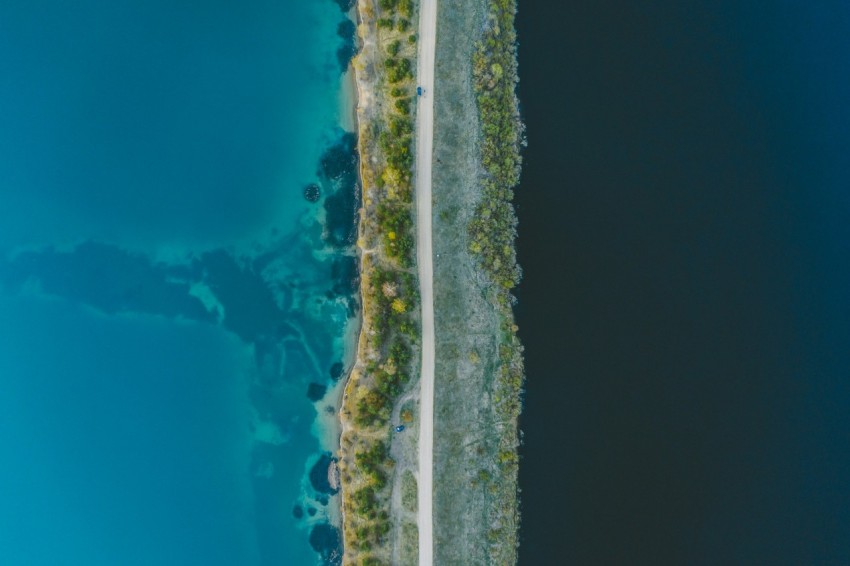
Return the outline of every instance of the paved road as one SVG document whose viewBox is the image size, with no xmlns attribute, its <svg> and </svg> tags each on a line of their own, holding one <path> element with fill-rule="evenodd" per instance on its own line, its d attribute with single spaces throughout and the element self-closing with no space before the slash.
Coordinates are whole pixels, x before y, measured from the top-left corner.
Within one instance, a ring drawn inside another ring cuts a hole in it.
<svg viewBox="0 0 850 566">
<path fill-rule="evenodd" d="M 420 0 L 418 83 L 425 89 L 425 93 L 418 101 L 416 128 L 416 168 L 415 177 L 417 232 L 417 254 L 422 312 L 422 362 L 421 371 L 418 497 L 419 566 L 433 566 L 433 428 L 434 406 L 434 369 L 435 365 L 432 244 L 432 173 L 434 70 L 437 0 Z"/>
</svg>

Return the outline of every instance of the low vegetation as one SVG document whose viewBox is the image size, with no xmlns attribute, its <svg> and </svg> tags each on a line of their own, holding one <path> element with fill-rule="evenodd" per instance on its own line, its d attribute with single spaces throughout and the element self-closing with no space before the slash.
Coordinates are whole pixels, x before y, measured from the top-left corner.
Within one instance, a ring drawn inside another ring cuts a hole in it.
<svg viewBox="0 0 850 566">
<path fill-rule="evenodd" d="M 516 36 L 514 26 L 517 0 L 490 0 L 488 26 L 473 55 L 473 78 L 481 128 L 481 160 L 485 172 L 481 179 L 482 198 L 469 225 L 470 251 L 477 255 L 484 270 L 492 282 L 489 298 L 500 313 L 501 329 L 497 372 L 493 387 L 493 397 L 497 416 L 504 428 L 500 436 L 497 457 L 499 478 L 492 478 L 487 470 L 481 470 L 475 483 L 489 486 L 494 490 L 506 490 L 500 497 L 501 508 L 491 510 L 493 524 L 502 525 L 499 517 L 518 517 L 518 500 L 516 486 L 518 463 L 517 421 L 521 408 L 521 396 L 524 378 L 522 347 L 517 336 L 512 309 L 515 299 L 511 292 L 521 279 L 521 270 L 517 263 L 515 247 L 517 220 L 512 202 L 514 190 L 520 179 L 523 126 L 520 118 L 516 94 L 517 76 Z M 502 532 L 501 526 L 488 531 L 491 559 L 496 563 L 515 561 L 516 532 Z"/>
<path fill-rule="evenodd" d="M 361 269 L 363 304 L 363 318 L 358 365 L 347 387 L 343 415 L 354 425 L 342 441 L 343 508 L 345 513 L 345 563 L 350 564 L 389 564 L 388 535 L 391 529 L 390 497 L 395 464 L 389 454 L 392 412 L 398 398 L 410 382 L 419 341 L 418 288 L 414 267 L 413 198 L 412 176 L 413 110 L 416 40 L 411 31 L 415 7 L 413 0 L 360 0 L 360 34 L 376 44 L 374 51 L 360 54 L 354 68 L 372 77 L 373 111 L 367 122 L 361 114 L 360 134 L 361 174 L 364 190 L 360 227 Z"/>
<path fill-rule="evenodd" d="M 469 226 L 471 251 L 480 256 L 483 267 L 495 284 L 495 300 L 506 310 L 512 302 L 510 292 L 520 281 L 521 272 L 516 260 L 515 245 L 517 221 L 512 203 L 514 186 L 518 185 L 521 167 L 520 151 L 523 131 L 515 90 L 517 82 L 516 39 L 513 22 L 516 9 L 515 0 L 491 0 L 490 24 L 476 50 L 473 63 L 474 82 L 482 133 L 482 164 L 486 173 L 482 179 L 483 197 Z"/>
<path fill-rule="evenodd" d="M 410 470 L 406 470 L 402 476 L 401 483 L 401 490 L 402 506 L 407 510 L 414 513 L 417 511 L 417 481 L 413 474 Z"/>
<path fill-rule="evenodd" d="M 405 520 L 402 524 L 403 542 L 400 551 L 400 564 L 407 565 L 417 564 L 418 560 L 418 529 L 416 524 Z"/>
</svg>

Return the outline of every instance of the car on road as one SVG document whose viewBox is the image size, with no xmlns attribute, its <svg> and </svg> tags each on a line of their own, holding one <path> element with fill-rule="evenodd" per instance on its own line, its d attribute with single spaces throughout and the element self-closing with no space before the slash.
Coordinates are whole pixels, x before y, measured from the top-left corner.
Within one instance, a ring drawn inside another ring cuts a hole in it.
<svg viewBox="0 0 850 566">
<path fill-rule="evenodd" d="M 425 92 L 424 88 L 420 86 L 417 86 L 417 96 L 423 96 Z"/>
<path fill-rule="evenodd" d="M 401 432 L 405 430 L 405 425 L 399 425 L 395 427 L 395 432 Z"/>
</svg>

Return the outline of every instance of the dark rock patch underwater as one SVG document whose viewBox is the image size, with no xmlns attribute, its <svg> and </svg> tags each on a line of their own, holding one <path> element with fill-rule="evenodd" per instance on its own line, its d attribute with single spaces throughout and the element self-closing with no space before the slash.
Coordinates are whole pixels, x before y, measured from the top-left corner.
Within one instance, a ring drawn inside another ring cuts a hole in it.
<svg viewBox="0 0 850 566">
<path fill-rule="evenodd" d="M 322 523 L 313 527 L 310 536 L 310 543 L 315 551 L 319 553 L 326 564 L 335 566 L 341 564 L 342 556 L 342 542 L 338 529 L 327 523 Z"/>
</svg>

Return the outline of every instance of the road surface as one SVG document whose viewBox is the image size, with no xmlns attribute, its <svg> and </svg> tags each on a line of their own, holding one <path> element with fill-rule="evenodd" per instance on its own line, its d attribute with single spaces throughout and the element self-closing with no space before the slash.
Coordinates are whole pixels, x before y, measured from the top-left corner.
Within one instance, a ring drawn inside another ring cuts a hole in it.
<svg viewBox="0 0 850 566">
<path fill-rule="evenodd" d="M 425 89 L 424 96 L 419 96 L 416 123 L 416 165 L 415 178 L 417 243 L 417 262 L 419 274 L 422 328 L 422 363 L 420 377 L 420 417 L 418 493 L 419 566 L 433 566 L 433 438 L 435 353 L 434 334 L 432 241 L 432 164 L 433 130 L 434 71 L 437 0 L 420 0 L 419 27 L 418 84 Z"/>
</svg>

